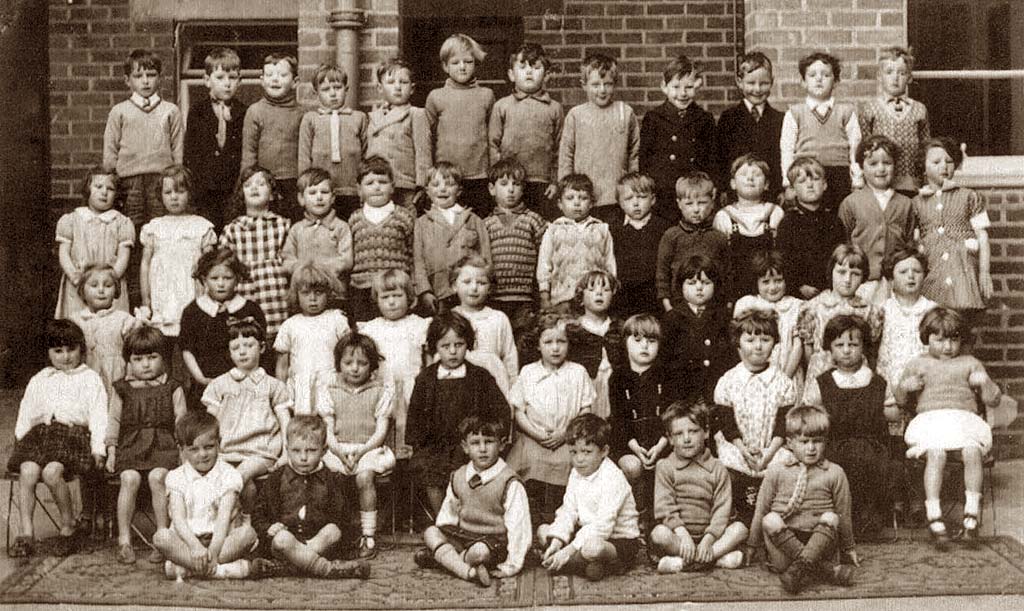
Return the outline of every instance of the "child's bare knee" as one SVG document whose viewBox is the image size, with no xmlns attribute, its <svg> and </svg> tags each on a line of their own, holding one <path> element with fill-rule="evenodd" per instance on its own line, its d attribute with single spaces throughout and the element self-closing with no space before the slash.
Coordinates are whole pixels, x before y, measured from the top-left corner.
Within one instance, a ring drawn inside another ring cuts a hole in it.
<svg viewBox="0 0 1024 611">
<path fill-rule="evenodd" d="M 375 472 L 368 470 L 364 471 L 361 471 L 356 474 L 356 483 L 358 488 L 361 489 L 373 488 L 375 481 Z"/>
<path fill-rule="evenodd" d="M 837 528 L 839 524 L 839 517 L 836 513 L 828 511 L 830 512 L 824 512 L 819 518 L 819 523 L 825 524 L 834 528 Z"/>
<path fill-rule="evenodd" d="M 50 462 L 42 469 L 42 477 L 45 482 L 50 485 L 53 485 L 63 481 L 64 466 L 60 463 L 54 462 Z"/>
<path fill-rule="evenodd" d="M 768 512 L 762 519 L 762 526 L 766 533 L 770 535 L 774 535 L 780 532 L 786 528 L 786 525 L 782 517 L 778 514 L 774 512 Z"/>
<path fill-rule="evenodd" d="M 432 525 L 423 531 L 423 540 L 426 546 L 432 550 L 445 541 L 447 541 L 443 533 L 438 527 Z"/>
<path fill-rule="evenodd" d="M 138 471 L 132 470 L 125 470 L 120 475 L 120 482 L 123 487 L 127 487 L 131 489 L 137 489 L 141 483 L 141 476 Z"/>
<path fill-rule="evenodd" d="M 619 467 L 630 482 L 637 480 L 642 474 L 642 465 L 639 460 L 634 456 L 625 455 L 621 457 L 618 462 Z"/>
<path fill-rule="evenodd" d="M 166 469 L 161 469 L 152 469 L 147 476 L 147 480 L 151 488 L 158 487 L 162 487 L 167 473 Z"/>
<path fill-rule="evenodd" d="M 591 560 L 597 559 L 601 556 L 606 544 L 604 540 L 597 538 L 591 538 L 584 541 L 584 542 L 580 549 L 580 553 L 584 559 Z"/>
<path fill-rule="evenodd" d="M 946 459 L 946 451 L 942 449 L 932 448 L 934 449 L 928 449 L 926 455 L 926 459 L 928 463 L 939 464 L 945 463 Z"/>
<path fill-rule="evenodd" d="M 165 548 L 169 547 L 172 543 L 173 537 L 175 536 L 173 531 L 169 528 L 161 528 L 156 531 L 153 536 L 153 544 L 158 547 Z"/>
<path fill-rule="evenodd" d="M 292 533 L 286 529 L 284 529 L 275 534 L 271 541 L 271 546 L 273 551 L 282 551 L 292 548 L 297 541 Z"/>
</svg>

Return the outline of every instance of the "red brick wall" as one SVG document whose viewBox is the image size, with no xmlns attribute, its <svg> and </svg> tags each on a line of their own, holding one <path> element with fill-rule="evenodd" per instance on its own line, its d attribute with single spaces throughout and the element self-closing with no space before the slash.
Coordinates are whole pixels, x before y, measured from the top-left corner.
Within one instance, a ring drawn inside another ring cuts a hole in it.
<svg viewBox="0 0 1024 611">
<path fill-rule="evenodd" d="M 978 189 L 986 198 L 988 213 L 993 224 L 989 231 L 992 258 L 991 267 L 995 291 L 980 329 L 974 354 L 986 363 L 989 373 L 1019 400 L 1024 399 L 1024 264 L 1024 189 Z"/>
<path fill-rule="evenodd" d="M 56 199 L 75 197 L 77 186 L 86 168 L 101 163 L 103 134 L 109 109 L 129 94 L 124 81 L 123 62 L 133 48 L 150 48 L 162 57 L 164 77 L 161 87 L 161 96 L 174 101 L 174 75 L 173 24 L 167 20 L 133 20 L 129 13 L 129 0 L 77 0 L 71 6 L 64 0 L 49 0 L 50 102 L 51 196 Z"/>
<path fill-rule="evenodd" d="M 587 54 L 598 52 L 608 54 L 619 62 L 620 76 L 617 97 L 630 103 L 642 114 L 645 109 L 663 102 L 664 97 L 660 90 L 661 72 L 672 57 L 682 54 L 699 61 L 705 71 L 705 85 L 699 96 L 699 102 L 716 114 L 728 107 L 729 101 L 737 99 L 733 75 L 736 44 L 733 27 L 738 25 L 742 37 L 743 16 L 735 17 L 733 0 L 679 0 L 640 2 L 632 0 L 565 0 L 561 13 L 525 17 L 525 40 L 542 44 L 554 60 L 555 69 L 548 82 L 550 91 L 569 108 L 586 100 L 580 84 L 580 65 Z"/>
</svg>

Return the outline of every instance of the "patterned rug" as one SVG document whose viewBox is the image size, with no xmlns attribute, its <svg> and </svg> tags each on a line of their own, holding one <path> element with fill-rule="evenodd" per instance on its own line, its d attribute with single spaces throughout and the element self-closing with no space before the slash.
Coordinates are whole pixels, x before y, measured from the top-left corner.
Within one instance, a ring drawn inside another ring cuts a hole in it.
<svg viewBox="0 0 1024 611">
<path fill-rule="evenodd" d="M 594 583 L 578 577 L 552 576 L 537 568 L 526 569 L 516 580 L 500 580 L 487 589 L 413 565 L 411 546 L 381 553 L 373 562 L 373 575 L 366 581 L 327 581 L 299 578 L 282 578 L 259 581 L 189 581 L 181 585 L 164 579 L 159 568 L 142 560 L 132 567 L 117 565 L 111 548 L 65 558 L 41 557 L 28 561 L 0 583 L 0 603 L 147 604 L 225 608 L 400 609 L 527 607 L 551 604 L 570 605 L 776 600 L 791 598 L 781 588 L 777 577 L 761 567 L 663 576 L 647 566 L 633 568 L 629 573 Z M 945 555 L 935 551 L 923 540 L 858 545 L 863 561 L 850 588 L 819 585 L 811 587 L 798 598 L 818 599 L 973 595 L 990 594 L 1024 594 L 1024 547 L 1011 537 L 985 539 L 976 551 L 956 547 Z"/>
</svg>

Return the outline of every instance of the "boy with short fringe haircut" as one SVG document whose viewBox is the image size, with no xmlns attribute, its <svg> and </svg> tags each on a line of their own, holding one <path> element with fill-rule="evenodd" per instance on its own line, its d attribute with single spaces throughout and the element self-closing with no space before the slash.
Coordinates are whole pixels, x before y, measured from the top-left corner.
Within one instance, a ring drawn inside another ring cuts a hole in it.
<svg viewBox="0 0 1024 611">
<path fill-rule="evenodd" d="M 715 132 L 715 161 L 717 168 L 716 183 L 721 192 L 729 190 L 732 161 L 745 154 L 755 154 L 766 161 L 770 169 L 766 201 L 774 201 L 782 190 L 781 163 L 779 145 L 784 114 L 771 106 L 768 100 L 773 83 L 773 67 L 770 59 L 762 52 L 750 52 L 739 56 L 736 61 L 736 85 L 744 98 L 737 104 L 721 113 Z"/>
<path fill-rule="evenodd" d="M 336 558 L 348 542 L 343 540 L 358 496 L 351 478 L 325 468 L 322 460 L 326 450 L 326 425 L 321 417 L 314 415 L 298 415 L 289 422 L 287 429 L 287 462 L 270 474 L 262 485 L 252 520 L 253 526 L 260 540 L 262 557 L 252 560 L 252 578 L 276 576 L 289 572 L 287 564 L 305 575 L 329 578 L 367 578 L 371 569 L 365 560 L 345 561 Z M 269 556 L 283 562 L 270 561 Z"/>
<path fill-rule="evenodd" d="M 209 91 L 209 96 L 201 96 L 190 108 L 185 132 L 183 164 L 192 172 L 194 187 L 191 203 L 202 215 L 213 223 L 215 230 L 219 235 L 225 222 L 224 213 L 229 204 L 240 171 L 243 121 L 248 106 L 235 97 L 240 80 L 240 58 L 234 50 L 226 48 L 214 48 L 204 59 L 204 83 Z"/>
<path fill-rule="evenodd" d="M 500 456 L 508 434 L 506 422 L 484 415 L 469 415 L 460 422 L 459 429 L 462 447 L 471 460 L 451 473 L 444 499 L 434 524 L 422 534 L 427 547 L 416 552 L 414 559 L 420 567 L 441 566 L 465 580 L 475 580 L 485 587 L 490 585 L 491 577 L 511 578 L 520 572 L 531 543 L 532 529 L 527 493 L 519 476 Z"/>
<path fill-rule="evenodd" d="M 366 113 L 344 106 L 348 90 L 348 74 L 334 65 L 322 64 L 315 71 L 312 83 L 319 100 L 319 108 L 305 112 L 300 123 L 298 137 L 298 169 L 299 174 L 312 167 L 328 170 L 336 199 L 335 204 L 342 218 L 347 218 L 358 205 L 356 177 L 360 163 L 366 151 L 366 133 L 368 122 Z M 290 207 L 295 202 L 286 202 Z"/>
<path fill-rule="evenodd" d="M 658 246 L 662 237 L 673 224 L 663 216 L 651 212 L 656 205 L 656 183 L 652 178 L 644 174 L 632 172 L 625 175 L 618 181 L 617 195 L 622 214 L 621 221 L 617 218 L 609 223 L 620 288 L 613 302 L 612 313 L 622 318 L 641 313 L 660 315 L 662 310 L 657 293 L 656 277 Z"/>
<path fill-rule="evenodd" d="M 495 210 L 483 221 L 489 237 L 495 283 L 491 288 L 491 306 L 505 313 L 512 325 L 514 336 L 519 339 L 531 323 L 538 294 L 536 271 L 540 245 L 548 224 L 536 211 L 529 209 L 524 201 L 524 191 L 527 173 L 525 168 L 514 156 L 496 162 L 488 171 L 489 189 L 495 201 Z"/>
<path fill-rule="evenodd" d="M 604 208 L 615 204 L 615 185 L 622 174 L 639 169 L 640 136 L 638 122 L 631 106 L 625 102 L 612 100 L 618 77 L 618 66 L 615 60 L 605 55 L 597 54 L 586 57 L 581 68 L 581 83 L 589 100 L 571 109 L 565 117 L 558 155 L 558 175 L 559 181 L 572 174 L 585 174 L 595 182 L 593 206 L 601 211 L 595 215 L 603 221 L 615 212 L 613 208 Z"/>
<path fill-rule="evenodd" d="M 795 594 L 814 581 L 825 580 L 838 585 L 851 585 L 853 565 L 859 565 L 852 529 L 849 485 L 844 470 L 824 457 L 824 447 L 829 430 L 829 417 L 823 408 L 805 405 L 792 408 L 786 415 L 786 443 L 793 455 L 792 459 L 769 468 L 759 490 L 748 542 L 749 550 L 758 552 L 766 547 L 769 568 L 779 573 L 780 581 L 787 592 Z M 845 564 L 836 565 L 834 559 L 836 551 L 841 551 Z"/>
<path fill-rule="evenodd" d="M 161 98 L 159 91 L 163 62 L 152 50 L 136 49 L 130 52 L 123 65 L 125 83 L 132 92 L 128 99 L 114 105 L 109 112 L 103 138 L 103 166 L 107 171 L 116 172 L 122 205 L 121 211 L 132 221 L 137 236 L 145 223 L 165 213 L 161 194 L 162 186 L 161 172 L 168 166 L 182 163 L 184 148 L 184 127 L 180 110 L 176 105 Z M 139 274 L 142 248 L 132 248 L 127 273 L 131 306 L 141 305 Z"/>
<path fill-rule="evenodd" d="M 702 69 L 683 54 L 670 61 L 663 72 L 662 91 L 667 98 L 663 104 L 653 108 L 645 114 L 640 132 L 639 169 L 654 179 L 656 186 L 655 213 L 674 223 L 680 217 L 674 202 L 676 180 L 694 170 L 712 173 L 713 141 L 715 124 L 713 116 L 695 102 L 695 97 L 703 83 Z"/>
<path fill-rule="evenodd" d="M 298 152 L 299 130 L 306 109 L 297 103 L 295 89 L 298 78 L 296 57 L 287 54 L 271 53 L 264 58 L 261 82 L 263 92 L 262 98 L 251 105 L 246 112 L 243 124 L 241 170 L 257 165 L 268 169 L 277 183 L 281 197 L 277 204 L 280 208 L 274 211 L 292 220 L 301 217 L 295 209 L 296 193 L 296 180 L 298 173 Z"/>
<path fill-rule="evenodd" d="M 630 484 L 622 472 L 608 456 L 611 427 L 605 420 L 593 414 L 582 414 L 570 422 L 565 439 L 572 456 L 572 467 L 562 504 L 558 509 L 553 523 L 538 526 L 537 537 L 543 550 L 542 565 L 551 572 L 582 571 L 587 578 L 594 581 L 602 579 L 607 572 L 622 572 L 632 565 L 639 547 L 638 515 Z"/>
<path fill-rule="evenodd" d="M 416 194 L 427 184 L 427 173 L 433 164 L 433 156 L 430 124 L 424 109 L 412 106 L 409 101 L 415 89 L 411 65 L 403 58 L 391 58 L 380 65 L 376 71 L 377 88 L 383 100 L 371 110 L 366 135 L 366 157 L 379 156 L 388 161 L 394 173 L 394 200 L 396 204 L 413 209 Z"/>
<path fill-rule="evenodd" d="M 558 215 L 547 202 L 553 197 L 558 173 L 558 152 L 564 114 L 562 105 L 544 90 L 547 72 L 552 66 L 542 46 L 534 43 L 524 43 L 510 56 L 508 75 L 513 84 L 514 92 L 497 101 L 492 109 L 489 126 L 490 156 L 492 163 L 514 157 L 524 165 L 526 177 L 523 186 L 523 199 L 530 209 L 547 215 L 551 221 Z"/>
<path fill-rule="evenodd" d="M 243 485 L 242 475 L 219 455 L 220 433 L 218 419 L 205 411 L 190 410 L 175 423 L 175 438 L 184 463 L 167 474 L 165 481 L 171 526 L 155 532 L 152 543 L 167 559 L 164 566 L 165 577 L 181 581 L 189 575 L 219 579 L 244 578 L 250 574 L 250 563 L 242 557 L 256 545 L 256 534 L 252 527 L 243 521 L 238 501 Z"/>
<path fill-rule="evenodd" d="M 447 161 L 459 168 L 463 177 L 462 191 L 465 205 L 484 218 L 491 209 L 486 187 L 486 174 L 489 163 L 488 136 L 488 119 L 495 102 L 494 91 L 477 83 L 477 70 L 487 55 L 476 40 L 465 34 L 457 33 L 448 37 L 442 45 L 439 53 L 442 70 L 448 75 L 444 85 L 430 92 L 425 103 L 425 111 L 433 132 L 435 161 Z"/>
<path fill-rule="evenodd" d="M 728 246 L 728 237 L 712 228 L 712 221 L 714 209 L 715 187 L 709 175 L 698 171 L 682 177 L 676 183 L 676 200 L 681 213 L 680 221 L 665 231 L 658 245 L 656 277 L 657 295 L 665 311 L 672 309 L 672 295 L 673 282 L 679 269 L 690 257 L 700 254 L 718 262 L 724 262 Z"/>
<path fill-rule="evenodd" d="M 290 277 L 302 263 L 312 262 L 328 272 L 337 281 L 330 295 L 336 305 L 345 298 L 347 274 L 352 269 L 353 259 L 351 229 L 346 221 L 338 217 L 334 209 L 330 204 L 331 176 L 326 170 L 319 168 L 309 168 L 301 173 L 297 180 L 297 203 L 305 210 L 303 218 L 292 224 L 281 252 L 282 266 Z"/>
</svg>

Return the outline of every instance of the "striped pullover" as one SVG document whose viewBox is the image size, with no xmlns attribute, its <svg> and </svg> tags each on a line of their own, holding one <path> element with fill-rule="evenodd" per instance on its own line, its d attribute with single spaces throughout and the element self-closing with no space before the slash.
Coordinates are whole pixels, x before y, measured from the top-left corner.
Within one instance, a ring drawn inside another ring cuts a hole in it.
<svg viewBox="0 0 1024 611">
<path fill-rule="evenodd" d="M 493 293 L 494 298 L 500 301 L 527 301 L 535 299 L 537 290 L 536 273 L 539 248 L 548 223 L 537 213 L 526 208 L 525 204 L 521 204 L 505 213 L 499 207 L 483 221 L 489 236 L 493 269 L 496 282 Z"/>
<path fill-rule="evenodd" d="M 413 271 L 413 235 L 415 220 L 413 213 L 401 206 L 395 206 L 393 212 L 379 224 L 373 223 L 365 218 L 361 208 L 351 215 L 349 222 L 352 235 L 353 253 L 353 266 L 350 283 L 355 288 L 370 288 L 374 273 L 391 269 L 401 269 L 412 275 Z"/>
</svg>

